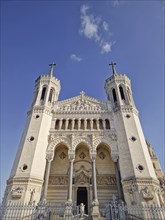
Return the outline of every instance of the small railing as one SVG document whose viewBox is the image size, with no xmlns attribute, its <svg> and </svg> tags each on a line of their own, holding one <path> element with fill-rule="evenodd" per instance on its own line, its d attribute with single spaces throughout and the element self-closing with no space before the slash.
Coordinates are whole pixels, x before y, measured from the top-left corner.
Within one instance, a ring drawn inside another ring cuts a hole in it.
<svg viewBox="0 0 165 220">
<path fill-rule="evenodd" d="M 81 217 L 80 207 L 75 204 L 72 205 L 74 206 L 68 206 L 69 210 L 71 210 L 71 214 L 69 217 L 67 214 L 67 207 L 65 203 L 53 204 L 55 203 L 40 203 L 36 205 L 37 204 L 27 204 L 15 203 L 9 202 L 8 204 L 4 205 L 5 204 L 0 205 L 0 220 L 79 220 Z M 84 213 L 83 216 L 85 220 L 89 219 L 89 216 Z"/>
<path fill-rule="evenodd" d="M 134 205 L 128 206 L 122 202 L 121 202 L 117 204 L 113 203 L 107 205 L 106 208 L 106 220 L 165 220 L 165 206 L 148 205 L 140 206 Z"/>
<path fill-rule="evenodd" d="M 9 203 L 6 205 L 1 205 L 0 208 L 0 219 L 3 220 L 46 220 L 52 220 L 57 219 L 62 220 L 64 217 L 65 208 L 65 204 L 45 204 L 47 203 L 37 205 L 33 204 L 32 205 L 16 203 Z M 75 207 L 72 207 L 74 213 L 74 211 Z"/>
</svg>

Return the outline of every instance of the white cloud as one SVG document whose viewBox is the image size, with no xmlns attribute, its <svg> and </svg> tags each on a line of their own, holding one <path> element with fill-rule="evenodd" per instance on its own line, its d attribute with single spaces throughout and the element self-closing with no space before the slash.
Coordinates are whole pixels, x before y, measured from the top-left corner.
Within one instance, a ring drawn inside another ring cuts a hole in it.
<svg viewBox="0 0 165 220">
<path fill-rule="evenodd" d="M 107 33 L 109 30 L 109 26 L 107 22 L 105 21 L 103 21 L 103 25 L 102 23 L 103 27 L 103 28 Z"/>
<path fill-rule="evenodd" d="M 83 34 L 84 34 L 84 36 L 90 39 L 95 39 L 93 40 L 98 41 L 100 37 L 99 38 L 98 32 L 99 24 L 99 20 L 98 16 L 96 19 L 92 14 L 87 14 L 87 10 L 90 8 L 86 5 L 83 5 L 81 8 L 81 26 L 80 33 Z"/>
<path fill-rule="evenodd" d="M 91 8 L 87 5 L 82 5 L 81 9 L 80 10 L 82 14 L 86 14 L 86 11 Z"/>
<path fill-rule="evenodd" d="M 101 53 L 108 53 L 112 51 L 112 42 L 104 42 L 102 43 L 101 43 L 100 47 L 101 45 Z"/>
<path fill-rule="evenodd" d="M 85 5 L 82 5 L 80 10 L 81 14 L 81 29 L 80 27 L 79 33 L 83 35 L 87 38 L 94 41 L 101 49 L 101 53 L 107 53 L 111 52 L 113 43 L 108 39 L 107 40 L 107 36 L 109 37 L 111 34 L 109 30 L 109 25 L 106 21 L 102 21 L 101 17 L 97 16 L 95 16 L 91 13 L 89 11 L 90 7 L 89 6 L 84 4 Z"/>
<path fill-rule="evenodd" d="M 72 54 L 71 53 L 70 58 L 72 61 L 77 61 L 78 62 L 82 61 L 82 58 L 76 55 L 77 54 Z"/>
</svg>

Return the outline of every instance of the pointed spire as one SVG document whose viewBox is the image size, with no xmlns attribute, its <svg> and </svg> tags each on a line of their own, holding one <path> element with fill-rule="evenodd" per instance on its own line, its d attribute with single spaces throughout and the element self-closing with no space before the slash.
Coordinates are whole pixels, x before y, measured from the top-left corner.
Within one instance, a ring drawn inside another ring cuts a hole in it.
<svg viewBox="0 0 165 220">
<path fill-rule="evenodd" d="M 113 67 L 112 68 L 113 75 L 117 75 L 117 73 L 115 67 L 116 63 L 111 62 L 109 65 Z"/>
<path fill-rule="evenodd" d="M 49 76 L 52 77 L 53 75 L 53 67 L 57 65 L 53 62 L 52 64 L 49 64 L 50 68 Z"/>
</svg>

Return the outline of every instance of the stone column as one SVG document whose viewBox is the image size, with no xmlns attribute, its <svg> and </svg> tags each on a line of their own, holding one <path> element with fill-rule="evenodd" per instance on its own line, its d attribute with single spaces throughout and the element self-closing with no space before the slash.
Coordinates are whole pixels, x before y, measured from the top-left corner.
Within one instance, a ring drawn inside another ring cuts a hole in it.
<svg viewBox="0 0 165 220">
<path fill-rule="evenodd" d="M 66 119 L 65 130 L 69 129 L 68 128 L 68 120 L 70 119 Z"/>
<path fill-rule="evenodd" d="M 71 127 L 72 125 L 71 129 L 74 130 L 75 123 L 75 119 L 73 117 L 72 122 L 72 124 Z"/>
<path fill-rule="evenodd" d="M 96 166 L 95 162 L 96 158 L 96 154 L 92 154 L 94 155 L 91 155 L 92 163 L 92 179 L 93 193 L 92 212 L 92 219 L 94 220 L 98 220 L 100 216 L 99 209 L 99 204 L 97 196 L 97 186 L 96 171 Z"/>
<path fill-rule="evenodd" d="M 66 202 L 67 206 L 71 206 L 72 204 L 72 186 L 73 172 L 73 165 L 74 157 L 76 156 L 72 155 L 69 155 L 69 182 L 68 189 L 68 193 L 67 204 Z"/>
<path fill-rule="evenodd" d="M 106 128 L 106 124 L 104 118 L 102 122 L 103 122 L 103 130 L 107 129 Z"/>
<path fill-rule="evenodd" d="M 84 130 L 88 129 L 87 128 L 87 119 L 84 119 Z"/>
<path fill-rule="evenodd" d="M 43 189 L 41 197 L 41 202 L 46 202 L 46 199 L 48 184 L 50 171 L 51 163 L 53 159 L 53 155 L 47 155 L 46 160 L 45 177 L 44 175 L 44 178 Z"/>
<path fill-rule="evenodd" d="M 78 119 L 78 130 L 80 130 L 81 123 L 81 119 Z"/>
<path fill-rule="evenodd" d="M 91 119 L 90 122 L 90 129 L 93 130 L 93 119 Z"/>
<path fill-rule="evenodd" d="M 96 167 L 95 162 L 96 158 L 96 154 L 92 154 L 94 155 L 91 155 L 92 163 L 92 176 L 93 190 L 93 203 L 97 204 L 98 205 L 97 191 L 97 187 L 96 172 Z"/>
<path fill-rule="evenodd" d="M 60 119 L 59 124 L 59 130 L 61 130 L 62 126 L 62 120 L 64 119 Z"/>
<path fill-rule="evenodd" d="M 115 155 L 112 154 L 111 156 L 114 163 L 115 171 L 117 185 L 117 189 L 119 198 L 119 200 L 123 200 L 123 195 L 121 185 L 121 180 L 119 171 L 118 166 L 118 155 L 114 154 Z"/>
</svg>

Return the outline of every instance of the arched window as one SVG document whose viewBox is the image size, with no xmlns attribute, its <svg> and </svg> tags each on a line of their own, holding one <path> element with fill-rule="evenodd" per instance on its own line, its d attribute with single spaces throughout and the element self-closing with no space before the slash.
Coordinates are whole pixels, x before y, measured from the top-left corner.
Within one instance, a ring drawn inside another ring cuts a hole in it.
<svg viewBox="0 0 165 220">
<path fill-rule="evenodd" d="M 125 100 L 124 92 L 122 86 L 119 86 L 120 95 L 122 100 Z"/>
<path fill-rule="evenodd" d="M 96 131 L 97 127 L 96 119 L 93 119 L 93 129 L 95 129 Z"/>
<path fill-rule="evenodd" d="M 117 102 L 117 98 L 115 89 L 113 87 L 112 92 L 114 102 Z"/>
<path fill-rule="evenodd" d="M 99 129 L 102 130 L 103 130 L 103 120 L 101 119 L 99 119 Z"/>
<path fill-rule="evenodd" d="M 54 89 L 52 87 L 49 94 L 48 102 L 50 102 L 51 104 L 52 101 Z"/>
<path fill-rule="evenodd" d="M 64 130 L 65 130 L 66 122 L 65 118 L 64 120 L 63 118 L 62 123 L 61 129 Z"/>
<path fill-rule="evenodd" d="M 59 125 L 60 121 L 59 119 L 56 120 L 55 129 L 58 130 L 59 129 Z"/>
<path fill-rule="evenodd" d="M 41 100 L 44 100 L 45 98 L 46 91 L 46 87 L 43 87 L 41 96 Z"/>
<path fill-rule="evenodd" d="M 110 129 L 110 124 L 109 119 L 105 119 L 105 123 L 106 129 Z"/>
</svg>

